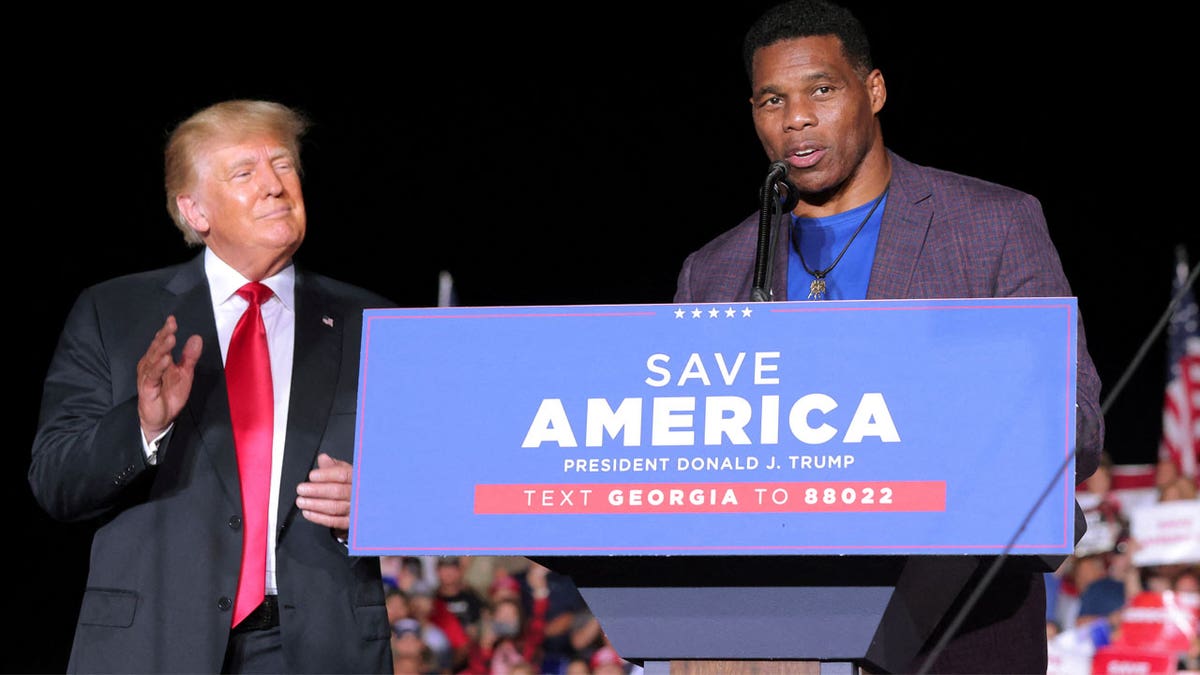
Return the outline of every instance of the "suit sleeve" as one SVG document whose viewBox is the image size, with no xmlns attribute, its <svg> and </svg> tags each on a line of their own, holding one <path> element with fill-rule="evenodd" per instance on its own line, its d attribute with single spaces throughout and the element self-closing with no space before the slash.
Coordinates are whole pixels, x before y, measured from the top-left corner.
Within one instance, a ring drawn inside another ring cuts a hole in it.
<svg viewBox="0 0 1200 675">
<path fill-rule="evenodd" d="M 686 258 L 677 277 L 677 284 L 675 293 L 673 298 L 673 302 L 678 303 L 686 303 L 692 301 L 691 287 L 691 268 L 695 253 L 692 253 Z"/>
<path fill-rule="evenodd" d="M 1041 205 L 1034 197 L 1027 195 L 1013 207 L 1010 226 L 1007 231 L 995 289 L 995 296 L 1054 297 L 1070 297 L 1074 295 L 1063 270 L 1060 258 L 1050 237 Z M 1082 315 L 1077 313 L 1076 453 L 1075 478 L 1077 485 L 1093 474 L 1099 465 L 1104 435 L 1104 424 L 1100 403 L 1101 382 L 1088 351 Z"/>
<path fill-rule="evenodd" d="M 92 293 L 84 292 L 71 309 L 50 364 L 44 385 L 38 425 L 32 449 L 28 479 L 34 497 L 48 514 L 59 520 L 74 521 L 97 517 L 118 506 L 126 496 L 126 490 L 148 468 L 140 440 L 136 397 L 121 401 L 114 400 L 113 368 L 130 368 L 129 379 L 136 375 L 136 363 L 112 363 L 100 329 L 99 312 Z"/>
</svg>

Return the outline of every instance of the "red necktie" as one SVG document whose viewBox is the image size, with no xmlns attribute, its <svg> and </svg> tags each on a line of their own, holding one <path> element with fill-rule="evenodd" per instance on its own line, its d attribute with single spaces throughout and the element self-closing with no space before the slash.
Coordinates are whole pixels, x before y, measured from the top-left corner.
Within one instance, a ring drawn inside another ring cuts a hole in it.
<svg viewBox="0 0 1200 675">
<path fill-rule="evenodd" d="M 236 292 L 248 301 L 249 305 L 234 329 L 227 353 L 225 369 L 243 507 L 243 550 L 237 595 L 234 605 L 232 625 L 236 625 L 263 602 L 265 589 L 267 530 L 272 462 L 273 410 L 273 391 L 266 332 L 259 305 L 272 297 L 272 290 L 259 282 L 250 282 Z"/>
</svg>

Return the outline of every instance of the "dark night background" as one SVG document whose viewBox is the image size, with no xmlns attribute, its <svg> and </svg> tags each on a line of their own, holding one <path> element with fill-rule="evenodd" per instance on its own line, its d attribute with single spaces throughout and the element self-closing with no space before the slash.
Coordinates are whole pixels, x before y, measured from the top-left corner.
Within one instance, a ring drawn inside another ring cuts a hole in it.
<svg viewBox="0 0 1200 675">
<path fill-rule="evenodd" d="M 192 257 L 166 215 L 160 154 L 167 129 L 200 106 L 233 97 L 273 98 L 306 110 L 316 123 L 303 153 L 310 232 L 297 258 L 310 267 L 384 293 L 405 306 L 435 305 L 439 271 L 450 271 L 463 305 L 669 303 L 684 256 L 754 211 L 767 162 L 753 132 L 740 56 L 741 34 L 765 3 L 621 2 L 536 11 L 520 7 L 397 6 L 395 17 L 345 11 L 278 24 L 250 15 L 210 27 L 190 22 L 135 29 L 116 16 L 70 15 L 30 27 L 30 47 L 10 60 L 8 113 L 19 116 L 9 133 L 9 200 L 35 207 L 10 224 L 9 257 L 16 269 L 47 274 L 38 296 L 22 291 L 8 313 L 10 326 L 20 325 L 13 362 L 17 465 L 7 471 L 5 488 L 18 529 L 9 539 L 10 614 L 16 614 L 3 657 L 5 672 L 63 671 L 88 565 L 89 524 L 52 522 L 34 503 L 25 478 L 43 377 L 66 312 L 80 288 L 103 279 Z M 908 159 L 1008 184 L 1039 196 L 1086 325 L 1089 345 L 1109 397 L 1169 303 L 1175 244 L 1187 243 L 1193 262 L 1200 258 L 1200 232 L 1187 205 L 1193 153 L 1184 59 L 1169 53 L 1175 43 L 1162 30 L 1177 20 L 1148 4 L 1135 16 L 1096 10 L 1051 12 L 1052 3 L 853 3 L 866 23 L 890 94 L 881 118 L 887 144 Z M 1156 457 L 1165 371 L 1163 337 L 1159 335 L 1107 412 L 1108 449 L 1117 463 L 1149 463 Z"/>
</svg>

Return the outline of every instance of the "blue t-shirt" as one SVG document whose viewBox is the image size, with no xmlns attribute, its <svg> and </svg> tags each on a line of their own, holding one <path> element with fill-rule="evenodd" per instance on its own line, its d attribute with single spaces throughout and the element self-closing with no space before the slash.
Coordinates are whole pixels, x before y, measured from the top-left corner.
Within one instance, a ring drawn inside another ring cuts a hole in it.
<svg viewBox="0 0 1200 675">
<path fill-rule="evenodd" d="M 797 251 L 799 245 L 808 268 L 817 272 L 830 266 L 853 236 L 853 239 L 842 258 L 825 277 L 825 294 L 823 300 L 850 300 L 865 299 L 882 217 L 886 203 L 886 194 L 877 207 L 873 201 L 848 211 L 821 218 L 804 218 L 792 217 L 791 240 L 788 270 L 788 300 L 809 300 L 811 282 L 815 277 L 804 268 Z M 870 218 L 856 236 L 853 235 L 869 212 Z"/>
</svg>

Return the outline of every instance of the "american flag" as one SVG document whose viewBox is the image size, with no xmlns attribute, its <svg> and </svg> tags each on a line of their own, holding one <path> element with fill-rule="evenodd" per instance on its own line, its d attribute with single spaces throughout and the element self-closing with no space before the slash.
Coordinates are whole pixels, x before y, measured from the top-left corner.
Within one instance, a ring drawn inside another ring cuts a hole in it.
<svg viewBox="0 0 1200 675">
<path fill-rule="evenodd" d="M 1181 473 L 1200 483 L 1200 473 L 1197 466 L 1200 461 L 1200 313 L 1193 287 L 1193 283 L 1189 283 L 1189 268 L 1186 249 L 1179 245 L 1176 250 L 1176 266 L 1173 284 L 1172 298 L 1179 296 L 1179 301 L 1172 314 L 1167 330 L 1167 347 L 1168 369 L 1164 402 L 1162 435 L 1159 450 L 1159 461 L 1171 461 Z"/>
</svg>

